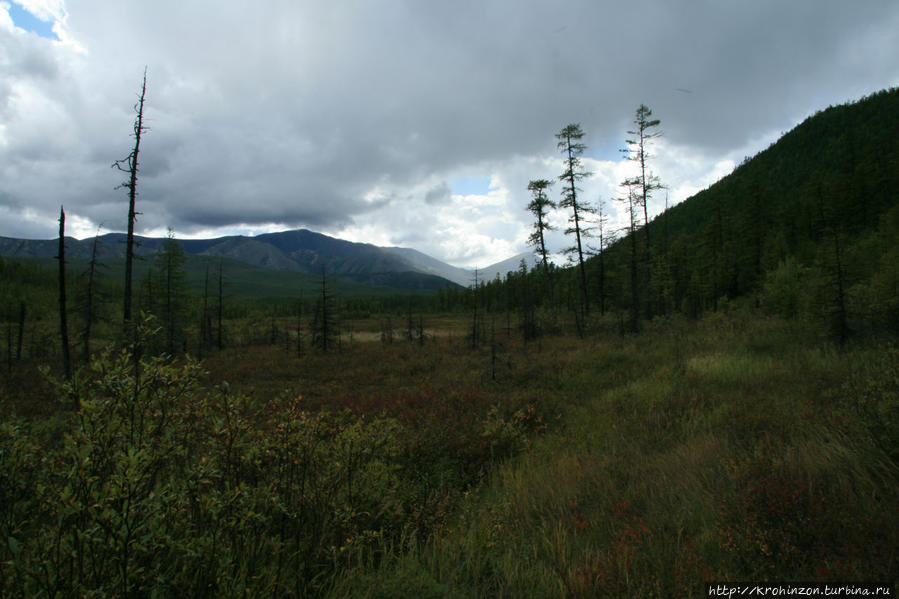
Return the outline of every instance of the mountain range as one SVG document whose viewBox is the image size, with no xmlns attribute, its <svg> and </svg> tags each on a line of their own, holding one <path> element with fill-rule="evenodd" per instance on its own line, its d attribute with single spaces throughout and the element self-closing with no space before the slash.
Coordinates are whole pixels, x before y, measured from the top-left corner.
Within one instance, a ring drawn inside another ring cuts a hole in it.
<svg viewBox="0 0 899 599">
<path fill-rule="evenodd" d="M 268 270 L 320 274 L 323 268 L 329 276 L 363 284 L 410 289 L 436 289 L 451 283 L 466 287 L 474 282 L 475 271 L 453 266 L 413 249 L 397 247 L 381 247 L 366 243 L 350 242 L 303 229 L 253 236 L 229 236 L 211 239 L 195 239 L 177 240 L 188 256 L 220 257 Z M 58 240 L 31 240 L 0 237 L 0 255 L 21 258 L 51 258 L 57 256 Z M 97 237 L 97 256 L 99 260 L 124 258 L 127 236 L 121 233 L 110 233 Z M 522 259 L 531 267 L 535 262 L 533 254 L 524 253 L 477 271 L 478 279 L 488 280 L 518 268 Z M 66 256 L 73 259 L 90 259 L 94 240 L 66 238 Z M 136 255 L 152 255 L 161 250 L 166 239 L 136 236 Z"/>
</svg>

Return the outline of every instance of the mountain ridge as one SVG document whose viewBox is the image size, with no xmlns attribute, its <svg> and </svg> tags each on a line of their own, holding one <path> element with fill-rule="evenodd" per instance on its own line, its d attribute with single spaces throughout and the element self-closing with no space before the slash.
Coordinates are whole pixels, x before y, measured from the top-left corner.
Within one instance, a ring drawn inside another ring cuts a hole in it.
<svg viewBox="0 0 899 599">
<path fill-rule="evenodd" d="M 380 285 L 397 277 L 391 276 L 410 272 L 435 277 L 464 287 L 474 283 L 474 271 L 453 266 L 412 248 L 382 247 L 367 243 L 347 241 L 305 229 L 294 229 L 287 231 L 251 236 L 227 236 L 205 239 L 176 239 L 186 254 L 227 258 L 270 270 L 292 272 L 320 273 L 323 268 L 329 275 L 363 283 Z M 51 258 L 57 256 L 58 240 L 34 240 L 0 237 L 0 255 L 29 258 Z M 108 233 L 98 237 L 97 254 L 98 259 L 121 258 L 125 255 L 126 234 L 121 233 Z M 90 258 L 95 238 L 78 239 L 66 237 L 67 256 L 71 258 Z M 135 236 L 135 255 L 152 255 L 162 249 L 165 238 Z M 529 254 L 519 255 L 479 270 L 479 279 L 491 279 L 497 274 L 504 275 L 510 262 L 517 264 Z"/>
</svg>

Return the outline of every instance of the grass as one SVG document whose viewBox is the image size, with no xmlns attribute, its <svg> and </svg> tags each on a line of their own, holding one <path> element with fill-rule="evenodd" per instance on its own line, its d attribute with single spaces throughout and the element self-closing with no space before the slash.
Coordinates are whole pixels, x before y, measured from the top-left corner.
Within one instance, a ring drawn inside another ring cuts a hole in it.
<svg viewBox="0 0 899 599">
<path fill-rule="evenodd" d="M 465 339 L 465 318 L 429 318 L 434 334 L 423 343 L 346 342 L 339 353 L 297 356 L 285 346 L 253 346 L 217 352 L 205 360 L 203 386 L 214 391 L 225 379 L 247 407 L 244 418 L 268 424 L 252 433 L 260 444 L 286 407 L 340 414 L 346 431 L 359 418 L 361 440 L 380 433 L 375 423 L 391 423 L 390 479 L 403 483 L 387 492 L 390 527 L 359 529 L 367 540 L 348 544 L 343 559 L 323 568 L 313 593 L 341 597 L 687 597 L 704 595 L 704 580 L 896 580 L 899 575 L 899 527 L 894 516 L 899 497 L 897 410 L 899 403 L 899 350 L 862 342 L 840 351 L 803 323 L 738 314 L 713 314 L 697 322 L 678 319 L 654 322 L 640 335 L 621 335 L 601 323 L 586 340 L 569 336 L 547 337 L 525 346 L 516 337 L 497 332 L 495 348 L 470 349 Z M 359 334 L 379 332 L 380 322 L 372 319 L 352 325 Z"/>
<path fill-rule="evenodd" d="M 822 343 L 815 332 L 794 323 L 715 316 L 695 324 L 673 323 L 641 337 L 598 339 L 590 349 L 558 356 L 557 401 L 565 407 L 563 424 L 533 444 L 528 454 L 499 466 L 482 489 L 468 498 L 451 529 L 375 571 L 365 573 L 358 584 L 348 576 L 333 595 L 364 596 L 380 581 L 400 579 L 413 563 L 449 592 L 468 597 L 704 596 L 703 580 L 895 580 L 899 571 L 899 530 L 894 519 L 899 501 L 899 468 L 868 434 L 844 386 L 859 347 L 844 354 Z"/>
</svg>

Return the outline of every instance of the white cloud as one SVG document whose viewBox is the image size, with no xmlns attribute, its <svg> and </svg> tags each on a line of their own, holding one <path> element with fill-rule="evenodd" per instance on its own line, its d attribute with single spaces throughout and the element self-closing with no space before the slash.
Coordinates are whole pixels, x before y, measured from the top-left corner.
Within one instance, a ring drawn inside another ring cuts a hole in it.
<svg viewBox="0 0 899 599">
<path fill-rule="evenodd" d="M 9 10 L 11 6 L 9 2 L 0 1 L 0 29 L 8 31 L 13 31 L 15 28 L 14 22 L 12 20 L 9 14 Z"/>
<path fill-rule="evenodd" d="M 26 10 L 39 19 L 46 22 L 63 21 L 66 19 L 66 12 L 63 0 L 14 0 Z"/>
<path fill-rule="evenodd" d="M 181 237 L 302 227 L 363 241 L 406 245 L 461 264 L 485 264 L 523 250 L 529 228 L 527 181 L 537 178 L 556 178 L 562 167 L 553 134 L 569 122 L 580 122 L 587 135 L 588 165 L 597 174 L 583 185 L 586 200 L 614 198 L 627 165 L 615 159 L 637 104 L 651 105 L 664 130 L 654 167 L 676 203 L 770 143 L 770 131 L 786 131 L 814 110 L 899 83 L 899 4 L 808 0 L 684 6 L 662 2 L 604 4 L 576 0 L 563 15 L 550 2 L 502 0 L 486 4 L 380 2 L 302 3 L 277 0 L 256 11 L 232 3 L 27 0 L 25 8 L 53 20 L 61 42 L 14 34 L 6 9 L 0 12 L 0 203 L 10 218 L 0 219 L 0 234 L 51 236 L 60 202 L 73 214 L 114 231 L 125 229 L 124 191 L 114 189 L 122 177 L 108 166 L 130 152 L 132 112 L 144 66 L 148 67 L 147 133 L 142 152 L 138 225 L 141 232 L 164 232 L 171 225 Z M 465 176 L 490 176 L 491 187 L 485 195 L 453 195 L 451 182 Z M 632 43 L 636 22 L 645 24 L 641 43 Z M 35 219 L 15 218 L 28 206 Z M 652 212 L 660 211 L 665 198 L 657 197 Z M 560 247 L 569 242 L 557 234 L 552 242 Z M 564 228 L 564 214 L 552 217 Z"/>
</svg>

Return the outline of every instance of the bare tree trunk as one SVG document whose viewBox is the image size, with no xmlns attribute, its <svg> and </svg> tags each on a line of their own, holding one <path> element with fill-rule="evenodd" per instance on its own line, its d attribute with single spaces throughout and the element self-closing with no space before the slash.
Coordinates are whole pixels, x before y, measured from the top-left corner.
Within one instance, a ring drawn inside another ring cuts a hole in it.
<svg viewBox="0 0 899 599">
<path fill-rule="evenodd" d="M 59 297 L 60 331 L 64 371 L 66 380 L 71 379 L 71 366 L 69 348 L 66 305 L 66 282 L 65 259 L 65 213 L 61 206 L 59 222 L 59 244 L 58 248 L 59 272 Z"/>
<path fill-rule="evenodd" d="M 138 158 L 142 134 L 146 129 L 143 124 L 143 115 L 146 87 L 146 67 L 145 69 L 139 101 L 135 108 L 137 114 L 134 125 L 135 146 L 129 156 L 124 159 L 115 162 L 113 166 L 129 174 L 129 179 L 120 186 L 127 188 L 129 193 L 129 204 L 125 272 L 123 318 L 126 323 L 130 322 L 132 317 L 132 288 L 134 245 L 134 225 L 137 213 L 135 209 L 138 169 Z"/>
</svg>

